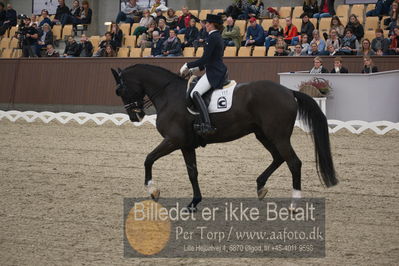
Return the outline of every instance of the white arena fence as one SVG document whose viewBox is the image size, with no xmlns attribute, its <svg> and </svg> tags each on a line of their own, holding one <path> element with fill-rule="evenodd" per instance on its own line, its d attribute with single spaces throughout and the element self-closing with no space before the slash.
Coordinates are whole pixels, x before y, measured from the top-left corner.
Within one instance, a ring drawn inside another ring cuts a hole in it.
<svg viewBox="0 0 399 266">
<path fill-rule="evenodd" d="M 46 112 L 41 112 L 27 111 L 23 112 L 19 111 L 0 111 L 0 120 L 8 120 L 14 122 L 18 120 L 24 120 L 29 123 L 37 121 L 47 123 L 54 121 L 59 122 L 62 124 L 66 124 L 70 122 L 76 122 L 81 125 L 82 125 L 88 122 L 93 122 L 97 125 L 102 125 L 107 122 L 111 122 L 116 125 L 119 126 L 130 122 L 128 115 L 120 113 L 113 114 L 99 113 L 92 114 L 83 112 L 79 113 L 59 112 L 60 113 Z M 336 120 L 328 120 L 329 128 L 329 133 L 335 133 L 342 129 L 345 129 L 354 134 L 359 134 L 367 130 L 371 130 L 379 135 L 383 135 L 392 130 L 399 131 L 399 123 L 395 123 L 387 121 L 368 122 L 355 120 L 345 122 Z M 156 122 L 156 115 L 151 115 L 149 116 L 145 116 L 142 121 L 133 123 L 136 126 L 140 126 L 145 123 L 149 123 L 155 126 Z M 307 131 L 305 126 L 300 121 L 296 121 L 295 125 L 305 131 Z"/>
</svg>

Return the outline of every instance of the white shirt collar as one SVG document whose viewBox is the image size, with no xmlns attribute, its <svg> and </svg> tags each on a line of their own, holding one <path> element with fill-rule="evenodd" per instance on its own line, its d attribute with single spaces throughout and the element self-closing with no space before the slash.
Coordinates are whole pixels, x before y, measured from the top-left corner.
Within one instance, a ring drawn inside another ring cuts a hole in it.
<svg viewBox="0 0 399 266">
<path fill-rule="evenodd" d="M 212 33 L 217 31 L 218 30 L 213 30 L 209 32 L 209 35 L 212 34 Z"/>
</svg>

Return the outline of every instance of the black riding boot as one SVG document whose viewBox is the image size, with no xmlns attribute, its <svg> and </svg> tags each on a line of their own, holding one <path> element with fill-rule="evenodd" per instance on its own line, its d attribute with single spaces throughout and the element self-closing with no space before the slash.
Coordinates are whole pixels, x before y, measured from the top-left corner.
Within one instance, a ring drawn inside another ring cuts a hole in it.
<svg viewBox="0 0 399 266">
<path fill-rule="evenodd" d="M 210 124 L 210 119 L 207 108 L 201 96 L 198 92 L 194 92 L 193 95 L 193 101 L 195 106 L 199 112 L 200 114 L 201 124 L 196 124 L 195 123 L 194 128 L 197 133 L 198 134 L 203 136 L 215 134 L 216 128 L 212 127 L 211 122 Z"/>
</svg>

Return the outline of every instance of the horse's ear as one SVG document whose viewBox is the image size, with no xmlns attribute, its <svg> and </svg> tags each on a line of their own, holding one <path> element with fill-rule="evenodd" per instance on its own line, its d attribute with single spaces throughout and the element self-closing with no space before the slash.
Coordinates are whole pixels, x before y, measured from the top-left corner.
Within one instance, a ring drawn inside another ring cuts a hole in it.
<svg viewBox="0 0 399 266">
<path fill-rule="evenodd" d="M 120 75 L 122 71 L 119 67 L 118 70 L 118 74 Z"/>
<path fill-rule="evenodd" d="M 118 73 L 115 69 L 111 68 L 111 70 L 117 84 L 121 83 L 120 82 L 120 78 Z"/>
</svg>

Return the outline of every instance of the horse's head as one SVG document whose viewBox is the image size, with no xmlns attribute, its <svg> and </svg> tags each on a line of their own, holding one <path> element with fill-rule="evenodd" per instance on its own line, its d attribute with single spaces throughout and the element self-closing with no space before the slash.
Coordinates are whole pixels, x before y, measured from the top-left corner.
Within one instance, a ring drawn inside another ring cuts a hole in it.
<svg viewBox="0 0 399 266">
<path fill-rule="evenodd" d="M 144 89 L 140 86 L 138 82 L 130 81 L 130 79 L 127 83 L 125 79 L 124 79 L 122 71 L 118 67 L 118 70 L 112 69 L 111 70 L 116 81 L 117 85 L 116 91 L 116 95 L 121 97 L 124 104 L 124 107 L 129 117 L 132 122 L 138 122 L 142 120 L 145 115 L 144 109 L 144 95 L 145 97 Z"/>
</svg>

